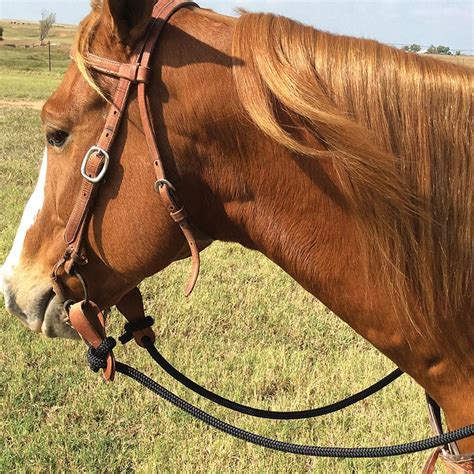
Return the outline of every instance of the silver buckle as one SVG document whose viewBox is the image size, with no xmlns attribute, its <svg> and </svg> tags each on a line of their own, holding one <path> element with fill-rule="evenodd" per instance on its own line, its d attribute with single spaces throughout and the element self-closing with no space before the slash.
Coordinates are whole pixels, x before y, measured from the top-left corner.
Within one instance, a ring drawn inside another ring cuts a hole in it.
<svg viewBox="0 0 474 474">
<path fill-rule="evenodd" d="M 156 192 L 159 192 L 160 188 L 166 185 L 167 186 L 171 189 L 172 192 L 176 192 L 176 190 L 172 183 L 166 179 L 159 179 L 161 180 L 157 180 L 154 185 L 154 188 Z"/>
<path fill-rule="evenodd" d="M 103 149 L 97 146 L 92 146 L 85 155 L 81 167 L 81 174 L 83 178 L 90 182 L 94 184 L 100 182 L 103 178 L 108 168 L 110 159 L 109 154 Z M 95 153 L 104 156 L 104 163 L 102 168 L 99 174 L 95 177 L 91 177 L 86 174 L 86 169 L 89 158 Z"/>
</svg>

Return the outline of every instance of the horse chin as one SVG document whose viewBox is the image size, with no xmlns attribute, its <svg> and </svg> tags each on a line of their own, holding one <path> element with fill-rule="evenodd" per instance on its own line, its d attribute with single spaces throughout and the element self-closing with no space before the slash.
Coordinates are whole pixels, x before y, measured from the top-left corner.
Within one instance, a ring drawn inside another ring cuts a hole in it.
<svg viewBox="0 0 474 474">
<path fill-rule="evenodd" d="M 48 303 L 45 309 L 44 317 L 41 323 L 41 327 L 40 331 L 48 338 L 79 339 L 79 335 L 68 322 L 67 315 L 62 303 L 58 297 L 54 296 Z"/>
</svg>

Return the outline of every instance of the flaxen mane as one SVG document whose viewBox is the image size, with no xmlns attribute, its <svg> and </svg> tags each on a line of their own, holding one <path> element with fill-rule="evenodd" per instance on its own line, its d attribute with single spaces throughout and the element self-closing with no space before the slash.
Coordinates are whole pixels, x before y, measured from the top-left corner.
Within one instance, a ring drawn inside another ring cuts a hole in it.
<svg viewBox="0 0 474 474">
<path fill-rule="evenodd" d="M 91 51 L 91 47 L 100 18 L 100 13 L 102 6 L 102 0 L 91 0 L 91 13 L 81 22 L 76 36 L 75 43 L 73 48 L 74 60 L 83 77 L 93 90 L 97 92 L 102 97 L 106 99 L 101 89 L 96 82 L 87 66 L 87 54 Z"/>
<path fill-rule="evenodd" d="M 331 160 L 338 177 L 340 187 L 359 222 L 360 238 L 372 258 L 364 261 L 380 262 L 380 276 L 392 293 L 396 309 L 414 322 L 422 335 L 433 335 L 438 331 L 437 319 L 444 318 L 454 321 L 471 311 L 473 247 L 472 207 L 471 118 L 472 75 L 469 69 L 406 53 L 372 41 L 328 34 L 275 15 L 244 13 L 236 23 L 233 46 L 235 84 L 243 107 L 252 120 L 264 133 L 296 154 Z M 88 71 L 85 57 L 93 41 L 100 15 L 100 2 L 95 2 L 94 10 L 81 25 L 76 42 L 76 63 L 86 79 L 96 91 L 101 92 Z M 326 146 L 326 151 L 317 150 L 312 146 L 315 137 Z M 281 112 L 293 122 L 282 124 Z M 424 317 L 414 317 L 415 312 L 421 312 Z"/>
<path fill-rule="evenodd" d="M 404 310 L 411 320 L 425 320 L 418 330 L 429 334 L 437 330 L 436 317 L 466 317 L 466 311 L 472 311 L 472 264 L 473 258 L 471 137 L 471 105 L 472 75 L 469 69 L 406 53 L 376 42 L 325 33 L 281 17 L 268 14 L 244 14 L 237 23 L 233 45 L 233 55 L 243 61 L 246 67 L 234 67 L 235 80 L 241 101 L 251 118 L 263 132 L 297 154 L 331 159 L 340 179 L 341 187 L 360 220 L 361 238 L 384 265 L 381 273 L 387 286 L 392 288 L 395 306 Z M 316 151 L 297 130 L 301 127 L 324 143 L 327 152 Z M 293 119 L 293 130 L 277 118 L 280 110 Z M 407 290 L 413 290 L 418 300 L 409 302 Z M 423 311 L 424 317 L 413 318 L 415 311 Z"/>
</svg>

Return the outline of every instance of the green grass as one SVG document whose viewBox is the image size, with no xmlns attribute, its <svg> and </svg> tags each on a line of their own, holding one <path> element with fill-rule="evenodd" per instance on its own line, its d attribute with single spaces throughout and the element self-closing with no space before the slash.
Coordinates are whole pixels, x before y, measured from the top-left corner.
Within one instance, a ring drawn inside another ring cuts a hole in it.
<svg viewBox="0 0 474 474">
<path fill-rule="evenodd" d="M 46 339 L 26 331 L 15 317 L 7 314 L 0 303 L 0 472 L 136 472 L 419 472 L 428 453 L 390 459 L 358 460 L 333 460 L 297 457 L 261 449 L 230 438 L 197 422 L 121 376 L 111 385 L 106 385 L 86 367 L 84 345 L 80 342 Z M 303 409 L 331 402 L 361 389 L 392 370 L 392 364 L 264 257 L 236 246 L 218 243 L 203 254 L 203 272 L 194 295 L 187 301 L 181 294 L 189 269 L 189 262 L 178 263 L 142 284 L 147 312 L 155 316 L 159 348 L 180 370 L 216 392 L 243 403 L 274 409 Z M 430 434 L 422 390 L 406 376 L 369 400 L 326 418 L 299 422 L 280 422 L 252 419 L 217 408 L 180 387 L 166 376 L 134 344 L 116 350 L 117 358 L 138 367 L 191 402 L 240 427 L 279 439 L 310 444 L 349 446 L 369 446 L 398 443 L 424 437 Z M 44 144 L 37 112 L 28 109 L 0 107 L 0 263 L 7 254 L 25 203 L 33 188 Z M 123 322 L 115 312 L 112 317 L 111 334 L 118 335 Z M 38 78 L 25 72 L 21 80 L 33 84 Z"/>
<path fill-rule="evenodd" d="M 48 65 L 48 47 L 41 47 L 28 49 L 18 48 L 10 48 L 0 44 L 0 68 L 3 70 L 12 70 L 24 72 L 32 72 L 46 74 L 52 77 L 61 77 L 70 61 L 68 49 L 53 47 L 51 53 L 52 72 L 49 72 Z"/>
<path fill-rule="evenodd" d="M 40 74 L 3 71 L 0 70 L 0 89 L 2 92 L 0 100 L 30 100 L 45 101 L 58 86 L 60 82 L 60 78 Z"/>
<path fill-rule="evenodd" d="M 17 22 L 16 24 L 9 20 L 0 20 L 0 26 L 4 28 L 3 35 L 3 41 L 7 44 L 23 44 L 34 45 L 39 43 L 39 22 Z M 60 25 L 56 24 L 51 29 L 45 41 L 50 41 L 52 45 L 60 45 L 69 46 L 72 44 L 77 27 L 70 25 Z"/>
<path fill-rule="evenodd" d="M 17 100 L 43 101 L 47 99 L 59 84 L 62 76 L 70 61 L 69 53 L 75 32 L 75 27 L 54 26 L 48 39 L 51 43 L 51 71 L 49 71 L 48 60 L 48 46 L 38 46 L 37 30 L 39 25 L 31 23 L 23 25 L 13 25 L 8 21 L 2 20 L 0 26 L 4 26 L 4 41 L 0 42 L 0 83 L 1 99 L 10 101 Z"/>
</svg>

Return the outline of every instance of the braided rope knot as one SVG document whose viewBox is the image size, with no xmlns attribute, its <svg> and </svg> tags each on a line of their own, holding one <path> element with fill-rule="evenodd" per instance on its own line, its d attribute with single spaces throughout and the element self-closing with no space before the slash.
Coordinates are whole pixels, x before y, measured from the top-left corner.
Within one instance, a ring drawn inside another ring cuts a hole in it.
<svg viewBox="0 0 474 474">
<path fill-rule="evenodd" d="M 116 344 L 115 338 L 110 337 L 106 337 L 97 348 L 89 347 L 87 354 L 87 359 L 90 367 L 92 371 L 97 372 L 101 369 L 105 369 L 107 366 L 107 357 L 110 352 L 115 348 Z"/>
</svg>

